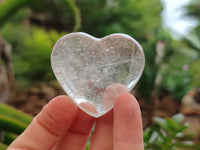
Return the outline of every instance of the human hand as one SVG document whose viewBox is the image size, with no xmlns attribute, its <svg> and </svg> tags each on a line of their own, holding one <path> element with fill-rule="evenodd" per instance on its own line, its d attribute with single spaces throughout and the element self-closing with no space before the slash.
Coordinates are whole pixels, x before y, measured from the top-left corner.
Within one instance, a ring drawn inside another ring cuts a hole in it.
<svg viewBox="0 0 200 150">
<path fill-rule="evenodd" d="M 68 96 L 59 96 L 51 100 L 33 120 L 27 129 L 9 146 L 8 150 L 75 150 L 84 150 L 91 133 L 92 127 L 95 121 L 95 130 L 94 130 L 90 146 L 90 150 L 144 150 L 143 143 L 143 137 L 141 115 L 140 109 L 136 99 L 130 94 L 126 93 L 120 95 L 116 100 L 113 110 L 101 117 L 96 119 L 90 116 L 77 107 Z"/>
</svg>

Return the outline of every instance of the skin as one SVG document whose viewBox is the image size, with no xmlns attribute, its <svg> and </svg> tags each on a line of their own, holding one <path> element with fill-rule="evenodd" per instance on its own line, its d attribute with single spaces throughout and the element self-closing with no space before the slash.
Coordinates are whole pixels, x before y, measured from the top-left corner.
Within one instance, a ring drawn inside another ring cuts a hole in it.
<svg viewBox="0 0 200 150">
<path fill-rule="evenodd" d="M 65 96 L 58 96 L 51 100 L 33 120 L 32 122 L 26 130 L 9 146 L 8 150 L 74 150 L 84 150 L 91 133 L 92 128 L 95 121 L 95 127 L 90 146 L 90 150 L 144 150 L 143 143 L 143 136 L 141 114 L 139 106 L 136 99 L 132 95 L 128 93 L 123 93 L 117 97 L 113 109 L 102 117 L 96 119 L 88 115 L 76 106 L 69 97 Z"/>
</svg>

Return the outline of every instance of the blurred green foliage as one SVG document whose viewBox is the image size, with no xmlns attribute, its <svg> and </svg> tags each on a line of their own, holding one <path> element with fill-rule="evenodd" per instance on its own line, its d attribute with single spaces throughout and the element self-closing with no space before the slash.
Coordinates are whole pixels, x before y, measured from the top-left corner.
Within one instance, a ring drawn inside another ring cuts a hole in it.
<svg viewBox="0 0 200 150">
<path fill-rule="evenodd" d="M 164 87 L 176 98 L 180 100 L 185 94 L 186 93 L 193 88 L 198 88 L 199 83 L 198 82 L 197 78 L 195 76 L 199 74 L 198 70 L 199 70 L 197 66 L 196 70 L 193 65 L 196 64 L 198 65 L 200 63 L 196 62 L 197 51 L 196 53 L 196 51 L 192 49 L 187 47 L 184 43 L 177 42 L 176 44 L 178 45 L 174 46 L 174 50 L 173 54 L 166 64 L 161 68 L 160 72 L 163 78 L 162 82 L 160 86 Z"/>
<path fill-rule="evenodd" d="M 150 38 L 154 38 L 154 34 L 156 30 L 160 28 L 161 24 L 161 18 L 159 15 L 162 9 L 161 1 L 157 0 L 152 0 L 148 1 L 144 0 L 125 0 L 127 1 L 121 0 L 96 0 L 92 2 L 89 0 L 75 0 L 80 9 L 82 17 L 82 30 L 88 33 L 97 37 L 102 37 L 115 32 L 124 33 L 128 34 L 134 37 L 140 42 L 145 41 Z"/>
<path fill-rule="evenodd" d="M 192 63 L 190 67 L 189 72 L 192 77 L 191 81 L 189 82 L 191 83 L 193 88 L 196 87 L 200 87 L 200 80 L 199 82 L 200 74 L 200 59 L 198 59 L 198 60 Z"/>
<path fill-rule="evenodd" d="M 190 61 L 189 66 L 189 70 L 188 70 L 190 77 L 190 84 L 191 88 L 199 88 L 200 86 L 200 82 L 199 78 L 200 72 L 200 35 L 200 19 L 199 21 L 200 15 L 200 9 L 199 11 L 200 5 L 200 1 L 198 0 L 192 0 L 189 4 L 184 7 L 185 11 L 185 16 L 195 20 L 197 23 L 195 28 L 191 29 L 189 34 L 182 38 L 182 40 L 186 45 L 187 48 L 191 50 L 189 52 L 193 53 L 193 56 Z"/>
<path fill-rule="evenodd" d="M 8 0 L 6 1 L 2 1 L 0 7 L 0 25 L 1 25 L 11 16 L 20 8 L 23 6 L 24 6 L 30 2 L 30 0 Z"/>
<path fill-rule="evenodd" d="M 1 103 L 0 104 L 0 130 L 3 134 L 4 135 L 0 138 L 3 139 L 0 143 L 0 150 L 6 150 L 7 146 L 14 140 L 18 137 L 19 133 L 20 135 L 30 123 L 32 121 L 33 117 L 20 111 L 5 104 Z"/>
<path fill-rule="evenodd" d="M 184 119 L 183 115 L 179 114 L 178 114 L 170 118 L 160 118 L 158 117 L 154 118 L 154 122 L 152 126 L 148 128 L 144 131 L 144 141 L 145 149 L 160 150 L 198 150 L 200 147 L 200 145 L 193 142 L 194 139 L 190 139 L 186 136 L 184 131 L 188 128 L 188 124 L 187 123 L 183 123 L 183 119 Z"/>
<path fill-rule="evenodd" d="M 27 28 L 21 25 L 17 25 L 13 23 L 7 23 L 2 30 L 2 34 L 7 41 L 13 44 L 14 49 L 13 53 L 14 71 L 16 79 L 17 82 L 23 84 L 27 81 L 31 80 L 32 82 L 39 81 L 48 81 L 53 79 L 54 78 L 49 60 L 50 58 L 51 50 L 54 44 L 63 34 L 53 30 L 47 32 L 43 29 L 36 26 L 32 26 Z"/>
<path fill-rule="evenodd" d="M 183 40 L 186 45 L 187 49 L 189 49 L 189 55 L 192 55 L 190 60 L 188 64 L 189 64 L 189 68 L 188 70 L 190 77 L 190 86 L 194 88 L 196 88 L 200 87 L 200 82 L 199 78 L 200 72 L 200 40 L 200 21 L 196 28 L 191 31 L 189 35 L 183 38 Z M 199 1 L 199 5 L 200 7 L 200 3 Z"/>
<path fill-rule="evenodd" d="M 165 89 L 172 95 L 179 100 L 183 99 L 182 98 L 189 90 L 200 87 L 200 82 L 199 78 L 200 74 L 200 40 L 200 20 L 199 22 L 200 14 L 199 10 L 200 6 L 200 1 L 198 0 L 192 0 L 189 4 L 182 8 L 183 9 L 185 13 L 185 17 L 191 18 L 196 20 L 197 24 L 195 28 L 194 29 L 190 29 L 190 32 L 186 35 L 180 39 L 178 40 L 173 39 L 170 43 L 172 51 L 170 52 L 172 56 L 168 57 L 167 55 L 168 59 L 165 63 L 160 66 L 159 73 L 161 77 L 162 75 L 162 80 L 158 86 L 156 87 L 160 90 L 164 88 Z"/>
</svg>

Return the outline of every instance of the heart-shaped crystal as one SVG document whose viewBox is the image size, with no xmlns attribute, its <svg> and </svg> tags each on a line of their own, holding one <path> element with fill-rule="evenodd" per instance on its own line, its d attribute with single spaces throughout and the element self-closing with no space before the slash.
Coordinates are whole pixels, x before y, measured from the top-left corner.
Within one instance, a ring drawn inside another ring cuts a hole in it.
<svg viewBox="0 0 200 150">
<path fill-rule="evenodd" d="M 78 32 L 65 35 L 65 36 L 58 40 L 53 49 L 51 56 L 51 62 L 53 70 L 58 81 L 61 85 L 64 90 L 74 101 L 81 109 L 93 117 L 97 117 L 101 116 L 109 111 L 114 106 L 114 101 L 119 94 L 126 92 L 130 92 L 135 85 L 139 79 L 143 71 L 144 67 L 145 59 L 143 51 L 141 47 L 136 40 L 129 36 L 124 34 L 112 34 L 103 38 L 99 39 L 91 36 L 85 33 Z"/>
</svg>

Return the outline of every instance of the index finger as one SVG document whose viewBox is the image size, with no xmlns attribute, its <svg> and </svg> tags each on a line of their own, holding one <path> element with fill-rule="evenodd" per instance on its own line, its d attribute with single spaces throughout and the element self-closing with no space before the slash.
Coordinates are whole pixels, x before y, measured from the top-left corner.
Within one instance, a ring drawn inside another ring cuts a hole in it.
<svg viewBox="0 0 200 150">
<path fill-rule="evenodd" d="M 114 146 L 114 150 L 123 150 L 121 149 L 128 150 L 134 150 L 132 149 L 140 150 L 144 150 L 143 141 L 143 132 L 142 123 L 141 114 L 138 102 L 137 101 L 131 94 L 127 93 L 125 94 L 123 94 L 118 97 L 115 103 L 114 110 L 114 125 L 113 129 L 114 133 L 114 140 L 113 138 Z"/>
<path fill-rule="evenodd" d="M 66 132 L 70 127 L 75 117 L 77 112 L 77 108 L 70 98 L 66 96 L 59 96 L 50 101 L 42 110 L 33 120 L 27 129 L 12 143 L 8 149 L 8 150 L 12 150 L 16 149 L 25 150 L 29 149 L 34 150 L 45 150 L 52 149 L 57 142 L 63 137 Z"/>
</svg>

